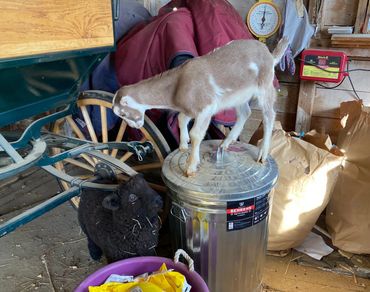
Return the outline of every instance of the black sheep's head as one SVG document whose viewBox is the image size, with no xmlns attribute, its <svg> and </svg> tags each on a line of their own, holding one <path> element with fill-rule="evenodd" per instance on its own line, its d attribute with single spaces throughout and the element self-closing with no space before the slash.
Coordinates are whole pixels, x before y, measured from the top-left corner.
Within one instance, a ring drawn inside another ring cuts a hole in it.
<svg viewBox="0 0 370 292">
<path fill-rule="evenodd" d="M 162 200 L 158 193 L 152 189 L 141 174 L 137 174 L 129 179 L 127 182 L 120 185 L 117 192 L 107 195 L 102 202 L 103 207 L 111 211 L 113 215 L 115 223 L 121 224 L 131 225 L 131 223 L 135 224 L 132 219 L 144 218 L 148 218 L 152 223 L 157 221 L 158 212 L 162 209 Z"/>
</svg>

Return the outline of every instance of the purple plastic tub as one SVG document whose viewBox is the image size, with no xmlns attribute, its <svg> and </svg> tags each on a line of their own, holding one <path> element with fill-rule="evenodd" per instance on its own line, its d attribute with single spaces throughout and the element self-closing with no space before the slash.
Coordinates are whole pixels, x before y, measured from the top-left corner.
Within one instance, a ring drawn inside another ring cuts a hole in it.
<svg viewBox="0 0 370 292">
<path fill-rule="evenodd" d="M 157 271 L 164 262 L 166 264 L 168 269 L 173 269 L 181 273 L 186 277 L 187 281 L 192 287 L 191 292 L 209 292 L 207 285 L 197 272 L 189 270 L 187 266 L 181 263 L 175 263 L 171 259 L 160 257 L 138 257 L 134 258 L 123 260 L 110 264 L 92 274 L 81 283 L 74 292 L 87 292 L 89 286 L 97 286 L 103 284 L 108 277 L 112 274 L 131 275 L 136 276 L 144 273 Z"/>
</svg>

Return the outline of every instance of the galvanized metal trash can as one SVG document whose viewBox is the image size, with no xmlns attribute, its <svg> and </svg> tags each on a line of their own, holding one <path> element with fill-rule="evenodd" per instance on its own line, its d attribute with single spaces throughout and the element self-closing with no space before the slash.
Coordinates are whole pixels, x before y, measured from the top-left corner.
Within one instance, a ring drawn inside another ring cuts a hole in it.
<svg viewBox="0 0 370 292">
<path fill-rule="evenodd" d="M 270 192 L 277 179 L 278 171 L 275 161 L 269 156 L 264 164 L 255 162 L 258 152 L 258 147 L 238 142 L 230 146 L 228 150 L 221 155 L 218 150 L 221 141 L 211 140 L 201 143 L 201 166 L 195 177 L 185 177 L 184 172 L 189 152 L 174 151 L 165 159 L 162 169 L 162 176 L 170 192 L 172 203 L 170 219 L 171 235 L 176 249 L 181 248 L 185 249 L 194 260 L 196 270 L 207 283 L 210 291 L 215 292 L 245 292 L 260 291 L 262 287 L 261 282 L 268 235 L 268 219 L 270 200 Z"/>
</svg>

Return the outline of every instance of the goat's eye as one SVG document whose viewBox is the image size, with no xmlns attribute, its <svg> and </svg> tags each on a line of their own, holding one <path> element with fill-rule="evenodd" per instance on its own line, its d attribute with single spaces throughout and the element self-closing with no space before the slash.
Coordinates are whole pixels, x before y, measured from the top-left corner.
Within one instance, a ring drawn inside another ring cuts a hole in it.
<svg viewBox="0 0 370 292">
<path fill-rule="evenodd" d="M 132 203 L 136 202 L 138 198 L 137 195 L 133 194 L 130 194 L 128 200 L 129 198 L 129 202 Z"/>
</svg>

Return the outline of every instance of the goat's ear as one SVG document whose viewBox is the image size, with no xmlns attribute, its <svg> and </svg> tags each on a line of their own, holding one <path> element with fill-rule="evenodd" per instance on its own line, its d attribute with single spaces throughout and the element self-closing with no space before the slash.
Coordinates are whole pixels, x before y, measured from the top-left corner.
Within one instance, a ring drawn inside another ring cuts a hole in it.
<svg viewBox="0 0 370 292">
<path fill-rule="evenodd" d="M 116 194 L 111 194 L 109 195 L 108 195 L 103 199 L 102 204 L 103 207 L 109 210 L 115 211 L 119 209 L 121 204 L 119 196 Z"/>
</svg>

